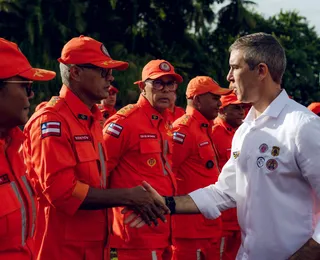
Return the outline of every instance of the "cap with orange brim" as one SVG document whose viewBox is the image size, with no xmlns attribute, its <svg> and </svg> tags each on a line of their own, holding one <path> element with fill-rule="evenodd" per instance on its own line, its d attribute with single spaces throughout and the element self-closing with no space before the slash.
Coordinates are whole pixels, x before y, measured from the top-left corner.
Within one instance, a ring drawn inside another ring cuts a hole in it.
<svg viewBox="0 0 320 260">
<path fill-rule="evenodd" d="M 318 114 L 320 113 L 320 102 L 315 102 L 311 103 L 308 107 L 308 109 L 312 111 L 313 113 Z"/>
<path fill-rule="evenodd" d="M 80 37 L 76 37 L 71 39 L 70 41 L 66 43 L 62 50 L 61 57 L 57 60 L 64 64 L 90 64 L 94 65 L 98 67 L 110 69 L 124 70 L 128 68 L 129 64 L 127 62 L 115 60 L 112 59 L 104 44 L 92 38 L 81 35 Z"/>
<path fill-rule="evenodd" d="M 53 79 L 56 75 L 55 71 L 44 70 L 46 69 L 34 68 L 32 67 L 27 59 L 16 44 L 7 40 L 3 38 L 0 38 L 0 55 L 1 59 L 0 66 L 0 79 L 10 78 L 15 76 L 19 76 L 30 80 L 37 81 L 47 81 Z"/>
<path fill-rule="evenodd" d="M 191 99 L 195 96 L 200 95 L 207 93 L 211 93 L 217 95 L 226 95 L 230 94 L 233 90 L 231 89 L 221 88 L 218 83 L 211 78 L 212 77 L 204 76 L 198 76 L 192 79 L 191 79 L 187 87 L 186 93 L 187 99 Z"/>
<path fill-rule="evenodd" d="M 166 75 L 173 76 L 177 82 L 178 83 L 182 83 L 183 79 L 181 75 L 177 74 L 174 69 L 174 68 L 168 61 L 164 60 L 156 59 L 158 60 L 152 60 L 144 66 L 143 70 L 142 71 L 142 80 L 134 82 L 134 84 L 139 84 L 140 87 L 142 83 L 148 79 L 156 79 Z"/>
<path fill-rule="evenodd" d="M 109 88 L 108 87 L 108 92 L 111 93 L 115 93 L 115 94 L 119 92 L 119 90 L 113 86 L 111 84 Z"/>
<path fill-rule="evenodd" d="M 235 93 L 233 92 L 227 95 L 221 96 L 220 100 L 222 104 L 221 107 L 222 108 L 223 108 L 229 105 L 232 105 L 245 104 L 243 103 L 237 99 L 237 97 Z"/>
</svg>

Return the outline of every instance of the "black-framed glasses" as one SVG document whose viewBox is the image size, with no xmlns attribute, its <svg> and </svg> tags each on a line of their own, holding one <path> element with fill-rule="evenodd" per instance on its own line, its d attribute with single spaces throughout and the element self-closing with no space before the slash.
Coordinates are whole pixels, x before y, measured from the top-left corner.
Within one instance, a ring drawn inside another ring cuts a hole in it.
<svg viewBox="0 0 320 260">
<path fill-rule="evenodd" d="M 23 81 L 15 80 L 17 81 L 4 80 L 6 81 L 1 81 L 5 83 L 16 84 L 21 84 L 21 86 L 25 88 L 27 96 L 28 97 L 30 97 L 32 94 L 32 87 L 33 81 Z"/>
<path fill-rule="evenodd" d="M 152 83 L 153 89 L 160 91 L 163 90 L 167 85 L 168 90 L 171 91 L 176 91 L 178 85 L 176 81 L 171 81 L 165 82 L 161 80 L 156 79 L 156 80 L 147 79 L 146 81 L 150 81 L 148 82 Z"/>
<path fill-rule="evenodd" d="M 106 78 L 109 74 L 110 76 L 110 71 L 113 69 L 108 69 L 99 67 L 91 64 L 78 64 L 75 66 L 82 68 L 92 69 L 96 70 L 100 70 L 101 76 L 102 78 Z"/>
</svg>

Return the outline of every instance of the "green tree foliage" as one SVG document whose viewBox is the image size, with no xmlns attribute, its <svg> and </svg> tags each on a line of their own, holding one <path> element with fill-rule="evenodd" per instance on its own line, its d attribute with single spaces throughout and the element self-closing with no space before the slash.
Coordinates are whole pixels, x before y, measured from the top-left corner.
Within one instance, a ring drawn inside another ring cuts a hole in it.
<svg viewBox="0 0 320 260">
<path fill-rule="evenodd" d="M 141 71 L 144 65 L 151 59 L 165 59 L 171 62 L 179 73 L 184 77 L 184 83 L 178 88 L 178 104 L 185 105 L 185 89 L 189 80 L 196 75 L 209 75 L 213 77 L 224 87 L 229 86 L 225 78 L 229 70 L 228 61 L 228 47 L 239 35 L 260 31 L 271 33 L 277 36 L 286 49 L 288 60 L 288 68 L 284 80 L 284 86 L 295 99 L 306 104 L 313 100 L 319 99 L 319 38 L 314 29 L 309 26 L 307 21 L 296 12 L 283 12 L 273 17 L 266 19 L 252 10 L 255 5 L 255 1 L 243 0 L 178 0 L 174 1 L 166 0 L 97 0 L 93 1 L 85 0 L 0 0 L 0 36 L 16 42 L 34 66 L 39 66 L 54 70 L 59 74 L 56 79 L 48 83 L 35 83 L 36 97 L 33 102 L 35 106 L 43 100 L 47 100 L 53 95 L 57 95 L 61 86 L 57 59 L 60 55 L 63 45 L 69 40 L 82 34 L 90 36 L 104 43 L 108 48 L 113 58 L 129 61 L 131 67 L 125 72 L 114 72 L 115 78 L 114 85 L 120 89 L 118 104 L 122 106 L 130 102 L 135 102 L 140 92 L 133 82 L 141 78 Z M 223 8 L 217 11 L 214 6 L 221 3 L 225 4 Z"/>
</svg>

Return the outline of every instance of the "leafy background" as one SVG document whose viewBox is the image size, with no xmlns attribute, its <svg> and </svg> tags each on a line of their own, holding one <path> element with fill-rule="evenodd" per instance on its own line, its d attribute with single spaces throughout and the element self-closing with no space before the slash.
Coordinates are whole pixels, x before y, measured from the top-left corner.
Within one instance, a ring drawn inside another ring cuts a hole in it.
<svg viewBox="0 0 320 260">
<path fill-rule="evenodd" d="M 63 45 L 69 40 L 82 34 L 93 37 L 106 45 L 113 58 L 129 61 L 131 67 L 125 72 L 114 72 L 115 80 L 114 85 L 120 89 L 117 107 L 123 106 L 136 101 L 139 92 L 133 82 L 140 79 L 143 66 L 151 59 L 161 58 L 170 61 L 184 78 L 184 83 L 179 87 L 177 103 L 181 106 L 185 105 L 185 89 L 188 82 L 192 77 L 199 75 L 210 75 L 224 87 L 229 87 L 225 78 L 228 71 L 228 46 L 239 36 L 250 33 L 262 31 L 275 35 L 285 47 L 288 61 L 287 70 L 284 79 L 283 86 L 294 99 L 305 105 L 320 99 L 319 85 L 320 57 L 320 40 L 314 28 L 309 25 L 306 19 L 297 12 L 282 12 L 270 18 L 265 18 L 254 10 L 255 2 L 246 0 L 96 0 L 92 1 L 80 0 L 0 0 L 0 36 L 18 43 L 21 49 L 31 62 L 33 66 L 38 66 L 54 70 L 59 74 L 57 59 L 60 55 Z M 36 96 L 33 101 L 33 107 L 44 100 L 48 100 L 53 95 L 57 95 L 61 86 L 61 80 L 58 74 L 56 79 L 48 83 L 35 83 Z M 223 9 L 217 10 L 216 4 L 225 3 Z"/>
</svg>

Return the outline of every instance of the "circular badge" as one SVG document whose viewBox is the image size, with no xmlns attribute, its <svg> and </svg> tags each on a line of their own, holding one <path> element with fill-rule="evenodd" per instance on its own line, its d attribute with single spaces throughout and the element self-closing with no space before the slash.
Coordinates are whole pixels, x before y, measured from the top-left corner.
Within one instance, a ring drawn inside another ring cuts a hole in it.
<svg viewBox="0 0 320 260">
<path fill-rule="evenodd" d="M 215 163 L 211 160 L 209 160 L 208 162 L 207 160 L 206 167 L 206 168 L 210 169 L 213 168 L 214 164 Z"/>
<path fill-rule="evenodd" d="M 101 46 L 101 50 L 103 54 L 109 57 L 110 57 L 110 55 L 107 49 L 104 45 L 103 43 Z"/>
<path fill-rule="evenodd" d="M 148 166 L 152 167 L 156 165 L 156 159 L 152 158 L 150 158 L 150 160 L 149 158 L 147 162 Z"/>
<path fill-rule="evenodd" d="M 162 62 L 159 66 L 159 67 L 162 71 L 169 72 L 170 70 L 170 65 L 166 62 Z"/>
<path fill-rule="evenodd" d="M 264 153 L 267 152 L 267 151 L 269 148 L 267 144 L 264 143 L 260 145 L 259 148 L 260 153 Z"/>
<path fill-rule="evenodd" d="M 276 159 L 269 159 L 266 164 L 267 169 L 271 171 L 275 171 L 273 170 L 277 169 L 278 165 L 278 163 Z"/>
<path fill-rule="evenodd" d="M 265 160 L 266 159 L 262 157 L 258 157 L 257 159 L 257 163 L 256 161 L 258 167 L 260 168 L 264 166 Z"/>
</svg>

